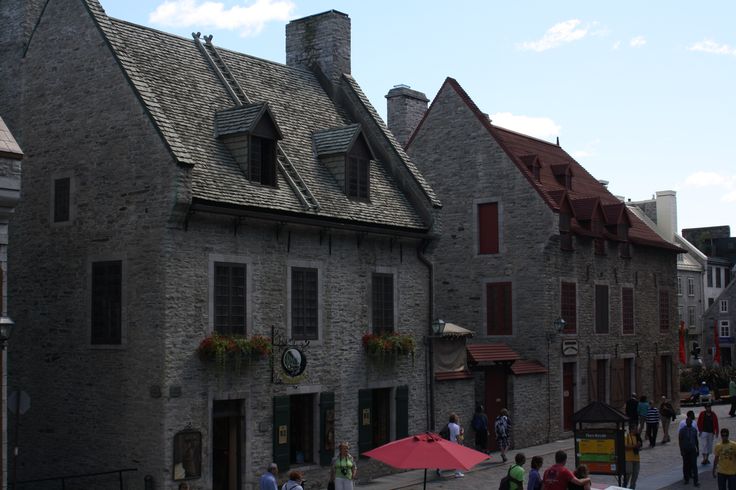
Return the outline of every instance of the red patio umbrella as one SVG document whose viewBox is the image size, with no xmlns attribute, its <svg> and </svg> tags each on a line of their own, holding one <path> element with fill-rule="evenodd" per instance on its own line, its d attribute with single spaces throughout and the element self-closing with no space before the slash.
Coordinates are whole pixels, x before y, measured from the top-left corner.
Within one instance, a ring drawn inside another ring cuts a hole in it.
<svg viewBox="0 0 736 490">
<path fill-rule="evenodd" d="M 488 455 L 445 439 L 434 433 L 427 433 L 415 435 L 391 442 L 362 454 L 397 468 L 406 469 L 424 469 L 424 485 L 426 489 L 427 469 L 461 469 L 468 470 L 482 461 L 489 459 Z"/>
</svg>

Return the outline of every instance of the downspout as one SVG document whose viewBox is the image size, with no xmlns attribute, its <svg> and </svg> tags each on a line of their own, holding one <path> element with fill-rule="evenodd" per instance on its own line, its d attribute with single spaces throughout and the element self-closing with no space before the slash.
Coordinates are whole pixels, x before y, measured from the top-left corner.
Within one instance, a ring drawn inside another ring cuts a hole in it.
<svg viewBox="0 0 736 490">
<path fill-rule="evenodd" d="M 431 324 L 434 319 L 434 267 L 432 263 L 424 254 L 430 242 L 429 240 L 423 240 L 417 247 L 417 256 L 420 262 L 424 264 L 428 270 L 428 286 L 429 294 L 428 309 L 429 317 L 428 334 L 426 338 L 428 345 L 428 355 L 425 374 L 427 379 L 428 396 L 426 404 L 426 417 L 427 431 L 435 431 L 435 399 L 434 395 L 435 389 L 433 350 L 433 334 Z"/>
</svg>

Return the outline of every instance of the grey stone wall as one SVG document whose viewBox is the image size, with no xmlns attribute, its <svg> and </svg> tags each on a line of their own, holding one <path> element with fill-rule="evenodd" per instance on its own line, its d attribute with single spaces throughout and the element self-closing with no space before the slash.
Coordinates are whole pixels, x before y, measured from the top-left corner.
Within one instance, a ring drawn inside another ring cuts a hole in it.
<svg viewBox="0 0 736 490">
<path fill-rule="evenodd" d="M 557 218 L 510 159 L 452 89 L 448 88 L 439 93 L 408 151 L 445 205 L 442 210 L 443 234 L 429 251 L 436 266 L 436 314 L 444 319 L 476 331 L 474 342 L 500 342 L 508 345 L 527 359 L 537 360 L 549 369 L 551 400 L 547 397 L 546 386 L 539 387 L 539 375 L 509 376 L 508 397 L 512 420 L 516 420 L 514 439 L 517 448 L 562 437 L 562 362 L 575 362 L 577 375 L 575 409 L 583 408 L 589 401 L 588 364 L 596 358 L 614 359 L 626 355 L 635 355 L 641 375 L 641 392 L 651 395 L 653 390 L 653 358 L 668 353 L 675 359 L 677 351 L 675 277 L 675 254 L 644 247 L 633 247 L 632 259 L 620 259 L 616 248 L 610 242 L 607 256 L 595 256 L 591 240 L 576 239 L 574 253 L 560 250 Z M 513 336 L 486 336 L 484 284 L 490 281 L 512 281 Z M 475 209 L 480 202 L 499 202 L 500 253 L 493 255 L 477 255 L 477 231 Z M 560 281 L 577 283 L 577 335 L 549 337 L 554 319 L 560 316 Z M 610 334 L 594 334 L 594 284 L 608 284 L 610 293 Z M 635 335 L 621 335 L 621 289 L 624 284 L 635 289 Z M 658 292 L 661 287 L 670 291 L 671 331 L 659 333 Z M 561 356 L 562 339 L 578 341 L 578 356 Z M 474 399 L 482 399 L 483 393 L 469 391 L 463 398 L 467 405 L 466 412 L 472 412 Z M 550 431 L 539 431 L 550 419 Z"/>
</svg>

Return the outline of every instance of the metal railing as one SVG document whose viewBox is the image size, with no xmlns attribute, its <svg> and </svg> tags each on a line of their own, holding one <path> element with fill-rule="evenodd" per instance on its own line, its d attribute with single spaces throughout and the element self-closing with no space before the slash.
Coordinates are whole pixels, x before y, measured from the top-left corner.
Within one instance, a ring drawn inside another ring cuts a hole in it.
<svg viewBox="0 0 736 490">
<path fill-rule="evenodd" d="M 44 482 L 58 482 L 62 485 L 59 487 L 63 490 L 67 489 L 66 485 L 68 480 L 88 478 L 109 475 L 118 475 L 119 490 L 124 490 L 124 484 L 123 473 L 136 472 L 137 468 L 126 468 L 117 470 L 101 472 L 60 476 L 29 480 L 18 481 L 14 483 L 8 481 L 8 488 L 14 490 L 19 487 L 22 489 L 27 489 L 29 484 L 36 484 Z"/>
</svg>

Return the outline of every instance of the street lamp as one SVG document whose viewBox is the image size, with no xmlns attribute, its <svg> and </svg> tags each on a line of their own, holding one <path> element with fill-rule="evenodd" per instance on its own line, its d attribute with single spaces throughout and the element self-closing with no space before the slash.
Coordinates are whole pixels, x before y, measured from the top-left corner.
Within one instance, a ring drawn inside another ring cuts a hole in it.
<svg viewBox="0 0 736 490">
<path fill-rule="evenodd" d="M 436 319 L 431 325 L 432 331 L 435 337 L 436 336 L 442 336 L 445 326 L 445 321 L 441 319 Z"/>
<path fill-rule="evenodd" d="M 566 322 L 563 318 L 559 317 L 558 318 L 554 320 L 553 325 L 556 333 L 561 333 L 564 329 L 566 326 Z"/>
<path fill-rule="evenodd" d="M 9 339 L 14 326 L 14 321 L 10 318 L 4 315 L 0 317 L 0 349 L 5 350 L 7 343 Z"/>
</svg>

